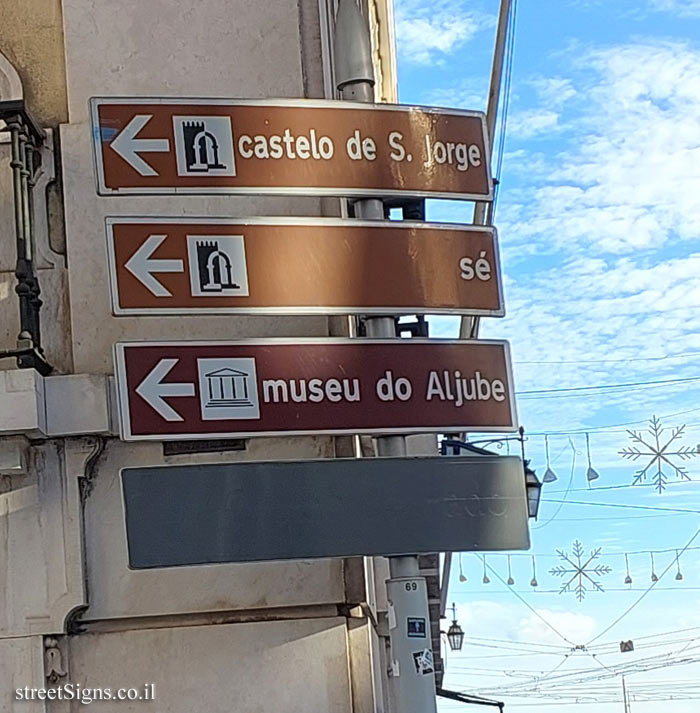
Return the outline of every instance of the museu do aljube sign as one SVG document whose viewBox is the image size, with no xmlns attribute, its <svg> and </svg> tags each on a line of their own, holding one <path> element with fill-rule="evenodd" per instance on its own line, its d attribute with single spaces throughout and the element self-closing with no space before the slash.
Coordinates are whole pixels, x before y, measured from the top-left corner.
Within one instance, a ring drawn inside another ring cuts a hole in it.
<svg viewBox="0 0 700 713">
<path fill-rule="evenodd" d="M 439 108 L 310 100 L 243 100 L 128 98 L 93 98 L 90 103 L 99 195 L 200 193 L 295 194 L 359 197 L 376 196 L 403 196 L 492 200 L 493 194 L 485 119 L 483 113 Z"/>
<path fill-rule="evenodd" d="M 120 409 L 121 435 L 124 440 L 167 440 L 285 435 L 358 433 L 373 434 L 440 432 L 455 430 L 514 431 L 517 425 L 508 343 L 502 341 L 398 340 L 329 339 L 249 339 L 232 342 L 119 343 L 114 347 Z"/>
</svg>

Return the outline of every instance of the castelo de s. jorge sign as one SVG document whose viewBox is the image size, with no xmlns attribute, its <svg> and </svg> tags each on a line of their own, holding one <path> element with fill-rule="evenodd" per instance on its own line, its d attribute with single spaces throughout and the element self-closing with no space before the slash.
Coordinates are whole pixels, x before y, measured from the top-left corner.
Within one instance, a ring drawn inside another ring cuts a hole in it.
<svg viewBox="0 0 700 713">
<path fill-rule="evenodd" d="M 167 193 L 240 193 L 301 195 L 372 196 L 416 196 L 492 200 L 493 194 L 485 119 L 483 113 L 439 108 L 310 100 L 140 99 L 93 98 L 90 103 L 99 195 Z"/>
</svg>

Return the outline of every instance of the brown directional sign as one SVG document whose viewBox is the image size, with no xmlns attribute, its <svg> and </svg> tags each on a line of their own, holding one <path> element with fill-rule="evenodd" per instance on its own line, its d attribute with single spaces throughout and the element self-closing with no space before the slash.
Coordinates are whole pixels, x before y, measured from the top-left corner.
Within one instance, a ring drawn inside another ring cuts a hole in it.
<svg viewBox="0 0 700 713">
<path fill-rule="evenodd" d="M 120 343 L 115 346 L 115 363 L 119 395 L 121 434 L 124 440 L 168 440 L 285 435 L 358 433 L 382 434 L 463 430 L 513 431 L 517 427 L 508 343 L 499 341 L 303 339 L 269 339 L 228 342 Z"/>
<path fill-rule="evenodd" d="M 401 222 L 367 222 L 326 219 L 276 219 L 108 218 L 107 231 L 113 310 L 116 315 L 234 313 L 413 314 L 417 312 L 504 315 L 496 237 L 493 228 Z"/>
<path fill-rule="evenodd" d="M 133 193 L 254 193 L 365 196 L 403 195 L 490 200 L 493 194 L 489 165 L 489 151 L 484 114 L 450 109 L 310 100 L 258 100 L 95 98 L 91 100 L 92 127 L 98 178 L 98 192 L 102 195 Z"/>
</svg>

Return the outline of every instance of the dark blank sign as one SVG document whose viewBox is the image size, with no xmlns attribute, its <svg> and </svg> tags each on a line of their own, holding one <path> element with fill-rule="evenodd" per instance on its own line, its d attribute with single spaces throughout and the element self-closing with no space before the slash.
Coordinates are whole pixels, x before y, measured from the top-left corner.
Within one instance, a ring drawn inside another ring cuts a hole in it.
<svg viewBox="0 0 700 713">
<path fill-rule="evenodd" d="M 528 521 L 523 464 L 518 457 L 478 456 L 315 460 L 127 468 L 122 474 L 130 568 L 138 569 L 206 564 L 367 555 L 396 555 L 448 551 L 484 551 L 529 549 Z"/>
</svg>

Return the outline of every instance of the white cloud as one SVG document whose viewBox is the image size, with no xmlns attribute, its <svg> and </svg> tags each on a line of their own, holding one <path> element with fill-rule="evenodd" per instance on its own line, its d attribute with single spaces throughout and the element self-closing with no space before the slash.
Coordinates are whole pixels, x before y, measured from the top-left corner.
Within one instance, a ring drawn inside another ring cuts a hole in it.
<svg viewBox="0 0 700 713">
<path fill-rule="evenodd" d="M 572 612 L 560 611 L 544 608 L 536 609 L 537 614 L 532 613 L 522 616 L 517 609 L 509 605 L 487 600 L 477 600 L 465 605 L 457 605 L 457 617 L 465 631 L 467 638 L 480 637 L 488 638 L 493 636 L 493 631 L 498 631 L 499 638 L 521 643 L 530 643 L 551 644 L 566 650 L 568 646 L 566 641 L 553 632 L 554 628 L 568 639 L 577 643 L 584 643 L 594 636 L 597 624 L 595 619 L 589 615 Z M 549 628 L 543 622 L 544 618 L 553 628 Z"/>
<path fill-rule="evenodd" d="M 700 52 L 682 44 L 644 42 L 590 51 L 576 60 L 575 73 L 585 72 L 564 107 L 558 135 L 562 149 L 555 156 L 532 152 L 526 142 L 519 151 L 505 155 L 505 184 L 497 216 L 505 275 L 506 319 L 482 321 L 482 335 L 510 338 L 515 361 L 570 361 L 569 365 L 517 365 L 515 375 L 517 389 L 550 388 L 696 376 L 693 360 L 653 362 L 619 360 L 700 348 L 700 157 Z M 688 399 L 700 394 L 700 384 L 552 399 L 518 399 L 522 423 L 530 430 L 586 427 L 607 410 L 616 409 L 614 420 L 631 420 L 681 411 Z M 531 111 L 552 111 L 546 82 L 541 80 L 540 102 Z M 516 189 L 506 186 L 510 174 L 518 180 Z M 568 87 L 559 76 L 549 87 Z M 596 358 L 610 363 L 575 364 Z"/>
<path fill-rule="evenodd" d="M 434 88 L 427 96 L 427 103 L 432 106 L 439 106 L 472 110 L 481 110 L 485 111 L 487 103 L 487 88 L 482 81 L 470 79 L 464 79 L 449 88 Z"/>
<path fill-rule="evenodd" d="M 415 64 L 433 64 L 440 61 L 446 56 L 460 47 L 480 31 L 493 25 L 493 18 L 478 12 L 465 10 L 459 0 L 438 0 L 428 3 L 417 0 L 403 0 L 396 5 L 396 30 L 399 49 L 402 59 Z"/>
<path fill-rule="evenodd" d="M 644 248 L 659 248 L 671 238 L 690 239 L 700 234 L 700 212 L 696 208 L 700 185 L 700 84 L 700 52 L 678 44 L 638 44 L 590 52 L 579 61 L 596 72 L 595 82 L 584 92 L 579 92 L 575 105 L 576 119 L 568 123 L 569 144 L 546 168 L 546 175 L 537 156 L 532 167 L 520 160 L 517 171 L 539 170 L 538 188 L 527 190 L 527 202 L 512 201 L 501 215 L 520 239 L 529 243 L 534 235 L 547 236 L 549 248 L 567 249 L 567 245 L 626 254 Z M 540 117 L 539 126 L 556 126 L 555 117 L 545 102 L 545 109 L 531 109 L 532 115 Z M 518 118 L 514 131 L 521 131 L 527 124 Z"/>
<path fill-rule="evenodd" d="M 543 134 L 550 134 L 558 129 L 559 116 L 556 112 L 549 110 L 527 110 L 511 115 L 508 121 L 508 131 L 509 135 L 520 139 L 528 139 Z"/>
<path fill-rule="evenodd" d="M 651 0 L 652 7 L 657 10 L 666 11 L 685 17 L 700 17 L 700 0 Z"/>
<path fill-rule="evenodd" d="M 529 81 L 538 94 L 542 103 L 546 107 L 553 108 L 560 107 L 575 96 L 577 92 L 570 78 L 556 77 L 539 77 Z"/>
<path fill-rule="evenodd" d="M 519 630 L 524 641 L 536 641 L 540 643 L 562 644 L 562 639 L 550 628 L 544 625 L 542 619 L 546 621 L 555 629 L 568 639 L 576 643 L 584 643 L 590 640 L 596 632 L 597 624 L 595 619 L 588 615 L 567 611 L 555 611 L 547 609 L 538 609 L 536 614 L 532 613 L 520 620 Z"/>
<path fill-rule="evenodd" d="M 566 56 L 560 57 L 556 77 L 530 80 L 536 91 L 535 102 L 520 111 L 555 116 L 559 153 L 544 153 L 539 145 L 523 141 L 505 156 L 501 199 L 497 214 L 505 288 L 506 319 L 481 321 L 481 336 L 511 340 L 517 390 L 551 388 L 697 377 L 697 358 L 641 361 L 637 358 L 700 350 L 700 147 L 700 51 L 683 43 L 645 41 L 589 50 L 570 49 L 570 77 L 566 76 Z M 687 410 L 700 399 L 700 383 L 692 383 L 541 399 L 520 397 L 518 403 L 519 418 L 528 431 L 571 429 L 650 418 Z M 630 482 L 635 469 L 616 454 L 626 435 L 595 436 L 596 463 L 609 470 L 607 482 Z M 456 335 L 456 319 L 431 319 L 433 334 Z M 582 454 L 577 459 L 576 483 L 585 486 L 585 440 L 573 437 Z M 436 208 L 430 217 L 464 221 L 463 211 L 445 207 L 441 216 Z M 667 427 L 700 420 L 700 414 L 666 420 Z M 542 441 L 533 440 L 537 468 L 542 462 Z M 700 477 L 700 463 L 689 464 L 692 477 Z M 690 443 L 697 443 L 700 428 L 689 432 Z"/>
</svg>

